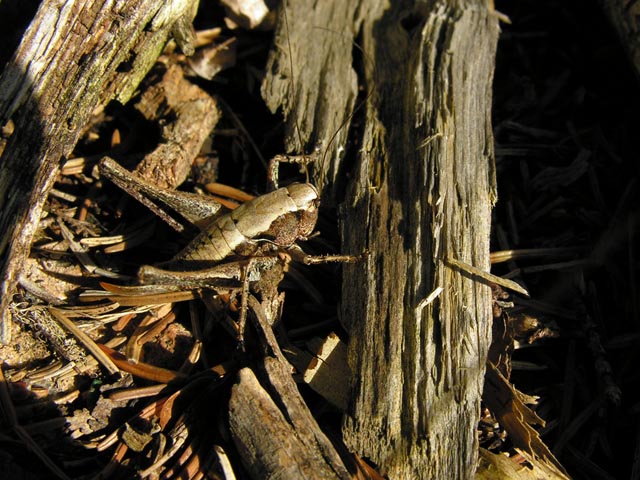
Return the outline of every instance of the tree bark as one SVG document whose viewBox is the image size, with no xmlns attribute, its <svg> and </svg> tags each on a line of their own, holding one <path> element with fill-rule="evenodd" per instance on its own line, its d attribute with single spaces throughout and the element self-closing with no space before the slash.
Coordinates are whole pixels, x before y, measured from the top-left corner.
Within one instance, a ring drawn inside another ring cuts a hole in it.
<svg viewBox="0 0 640 480">
<path fill-rule="evenodd" d="M 9 139 L 0 159 L 0 231 L 4 232 L 0 245 L 1 264 L 0 309 L 2 328 L 1 340 L 6 343 L 10 340 L 10 318 L 7 312 L 7 306 L 12 297 L 22 265 L 29 253 L 30 245 L 48 192 L 54 182 L 62 159 L 71 153 L 85 124 L 94 110 L 113 99 L 126 102 L 156 59 L 173 30 L 182 30 L 195 14 L 198 1 L 188 0 L 139 2 L 124 1 L 87 2 L 76 0 L 62 2 L 44 1 L 24 35 L 20 46 L 0 75 L 0 125 L 5 126 L 10 119 L 14 122 L 14 132 Z"/>
<path fill-rule="evenodd" d="M 361 30 L 362 63 L 365 73 L 360 85 L 368 92 L 359 153 L 351 171 L 340 155 L 347 133 L 339 133 L 315 175 L 331 184 L 323 190 L 323 200 L 336 198 L 341 204 L 343 253 L 370 252 L 367 261 L 344 267 L 341 315 L 350 336 L 349 355 L 353 376 L 350 402 L 342 430 L 348 446 L 359 455 L 371 459 L 388 478 L 472 478 L 477 462 L 476 428 L 491 327 L 491 289 L 447 262 L 449 257 L 488 271 L 491 208 L 496 199 L 492 133 L 490 119 L 492 78 L 498 32 L 498 16 L 486 1 L 397 2 L 390 6 L 378 0 L 364 2 L 298 2 L 287 7 L 288 30 L 281 15 L 269 76 L 262 92 L 270 94 L 281 84 L 283 91 L 270 105 L 282 105 L 288 117 L 290 148 L 299 148 L 298 138 L 326 148 L 333 135 L 351 115 L 355 91 L 351 39 Z M 292 45 L 293 65 L 304 65 L 305 73 L 291 72 L 286 34 Z M 345 197 L 339 199 L 340 183 L 351 177 Z"/>
</svg>

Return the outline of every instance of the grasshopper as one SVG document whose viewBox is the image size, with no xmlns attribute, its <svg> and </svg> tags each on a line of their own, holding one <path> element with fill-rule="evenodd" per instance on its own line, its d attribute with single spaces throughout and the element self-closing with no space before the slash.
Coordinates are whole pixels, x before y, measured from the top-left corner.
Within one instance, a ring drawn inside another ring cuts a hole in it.
<svg viewBox="0 0 640 480">
<path fill-rule="evenodd" d="M 156 187 L 127 171 L 110 158 L 106 157 L 100 162 L 100 171 L 117 185 L 129 192 L 135 190 L 166 204 L 201 229 L 201 233 L 169 262 L 165 262 L 165 267 L 194 270 L 213 266 L 232 256 L 249 257 L 256 253 L 261 243 L 268 241 L 276 246 L 285 248 L 293 245 L 296 240 L 306 240 L 314 230 L 318 215 L 319 196 L 316 188 L 308 183 L 295 183 L 286 187 L 280 188 L 246 202 L 230 212 L 217 216 L 222 206 L 209 198 L 187 193 Z M 281 161 L 280 157 L 276 157 L 273 161 Z"/>
<path fill-rule="evenodd" d="M 317 188 L 309 183 L 294 183 L 286 187 L 277 188 L 277 179 L 272 179 L 275 190 L 248 201 L 231 211 L 220 215 L 222 206 L 210 198 L 154 186 L 126 170 L 109 157 L 104 157 L 100 163 L 100 172 L 127 192 L 140 192 L 171 207 L 192 223 L 201 229 L 200 233 L 170 261 L 160 264 L 163 268 L 192 271 L 214 267 L 233 257 L 248 258 L 259 255 L 266 243 L 267 249 L 287 251 L 306 264 L 340 261 L 350 261 L 353 257 L 345 255 L 331 255 L 316 257 L 304 254 L 295 243 L 309 239 L 314 230 L 318 218 L 319 196 Z M 272 165 L 285 161 L 290 161 L 289 157 L 277 156 L 271 161 Z M 153 272 L 152 268 L 143 267 L 140 273 Z M 145 205 L 157 210 L 146 201 Z M 276 167 L 270 166 L 272 172 Z"/>
<path fill-rule="evenodd" d="M 143 200 L 144 204 L 156 211 L 158 207 L 152 201 L 160 201 L 175 210 L 201 230 L 192 241 L 170 260 L 155 266 L 145 265 L 140 268 L 138 277 L 143 286 L 139 292 L 144 292 L 144 284 L 166 285 L 171 292 L 176 288 L 225 287 L 242 282 L 242 308 L 239 328 L 241 339 L 246 315 L 246 299 L 249 283 L 258 280 L 262 271 L 273 266 L 277 260 L 277 254 L 281 253 L 307 264 L 334 262 L 355 262 L 360 256 L 338 255 L 310 256 L 303 252 L 296 242 L 307 240 L 313 233 L 318 217 L 319 196 L 317 188 L 309 183 L 294 183 L 285 187 L 277 188 L 277 163 L 295 159 L 278 155 L 271 162 L 270 169 L 273 184 L 276 189 L 246 202 L 230 212 L 224 212 L 221 205 L 207 197 L 156 187 L 123 168 L 111 158 L 105 156 L 100 163 L 100 170 L 103 175 L 141 201 L 140 192 L 151 199 Z"/>
</svg>

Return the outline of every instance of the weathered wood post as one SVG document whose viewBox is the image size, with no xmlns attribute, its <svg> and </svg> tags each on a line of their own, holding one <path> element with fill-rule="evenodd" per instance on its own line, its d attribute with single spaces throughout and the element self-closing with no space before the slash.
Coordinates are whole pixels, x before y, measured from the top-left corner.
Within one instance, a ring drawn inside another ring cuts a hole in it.
<svg viewBox="0 0 640 480">
<path fill-rule="evenodd" d="M 498 31 L 498 15 L 486 1 L 393 2 L 355 1 L 348 2 L 289 2 L 287 13 L 288 30 L 281 19 L 271 65 L 272 71 L 264 89 L 272 106 L 283 105 L 288 118 L 290 145 L 299 149 L 298 140 L 330 149 L 318 175 L 328 182 L 324 198 L 341 203 L 343 253 L 371 252 L 364 263 L 344 268 L 341 317 L 350 335 L 349 356 L 352 373 L 351 401 L 344 419 L 343 431 L 348 447 L 377 464 L 381 472 L 393 479 L 438 478 L 472 478 L 477 460 L 476 428 L 488 346 L 490 342 L 491 296 L 489 287 L 469 277 L 446 261 L 451 257 L 488 271 L 491 208 L 496 199 L 491 119 L 491 89 Z M 365 74 L 360 83 L 368 95 L 358 155 L 353 167 L 341 163 L 347 128 L 329 145 L 330 137 L 352 113 L 357 80 L 352 57 L 356 37 L 360 43 Z M 334 186 L 347 184 L 346 196 Z"/>
</svg>

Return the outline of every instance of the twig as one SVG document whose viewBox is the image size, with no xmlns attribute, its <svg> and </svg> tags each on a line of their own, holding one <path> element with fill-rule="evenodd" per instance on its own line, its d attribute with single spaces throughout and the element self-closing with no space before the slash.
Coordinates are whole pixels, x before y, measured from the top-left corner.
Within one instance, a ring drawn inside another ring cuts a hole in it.
<svg viewBox="0 0 640 480">
<path fill-rule="evenodd" d="M 522 294 L 528 297 L 530 296 L 527 290 L 517 283 L 513 281 L 497 276 L 466 263 L 453 258 L 454 257 L 449 256 L 446 261 L 450 265 L 468 273 L 475 277 L 485 280 L 487 282 L 495 284 Z"/>
</svg>

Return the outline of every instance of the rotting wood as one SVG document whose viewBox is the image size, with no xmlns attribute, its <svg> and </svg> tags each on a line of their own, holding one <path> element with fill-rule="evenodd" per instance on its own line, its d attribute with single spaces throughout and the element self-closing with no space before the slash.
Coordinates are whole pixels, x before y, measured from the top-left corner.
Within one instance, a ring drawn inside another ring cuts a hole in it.
<svg viewBox="0 0 640 480">
<path fill-rule="evenodd" d="M 313 183 L 318 187 L 324 203 L 332 201 L 337 182 L 341 182 L 339 168 L 348 133 L 346 126 L 355 104 L 357 88 L 357 77 L 352 68 L 351 50 L 358 29 L 357 12 L 359 3 L 368 4 L 357 0 L 316 2 L 305 0 L 282 3 L 286 8 L 281 8 L 275 34 L 275 48 L 270 56 L 266 69 L 267 75 L 262 88 L 262 94 L 268 107 L 273 111 L 282 108 L 286 121 L 286 145 L 290 151 L 309 153 L 317 147 L 327 152 L 327 161 L 315 166 Z M 317 183 L 323 179 L 323 186 Z"/>
<path fill-rule="evenodd" d="M 136 107 L 147 119 L 157 121 L 159 117 L 169 117 L 171 121 L 163 123 L 162 140 L 154 151 L 150 152 L 137 166 L 134 172 L 159 187 L 175 189 L 185 181 L 194 159 L 200 151 L 205 140 L 209 137 L 221 114 L 215 99 L 195 84 L 184 78 L 182 67 L 176 65 L 168 65 L 166 71 L 159 82 L 146 90 Z"/>
<path fill-rule="evenodd" d="M 498 32 L 498 14 L 484 1 L 455 1 L 432 3 L 405 2 L 391 6 L 374 0 L 365 2 L 298 2 L 287 7 L 288 30 L 281 13 L 272 61 L 280 70 L 272 72 L 263 90 L 272 108 L 282 104 L 287 120 L 291 149 L 299 148 L 295 126 L 300 124 L 300 138 L 310 146 L 324 145 L 352 112 L 353 77 L 351 52 L 354 33 L 361 30 L 365 90 L 374 90 L 367 102 L 362 149 L 350 173 L 337 154 L 344 145 L 346 132 L 340 133 L 319 172 L 329 182 L 346 183 L 347 172 L 353 179 L 341 206 L 343 253 L 356 253 L 369 249 L 370 257 L 360 265 L 344 266 L 342 320 L 350 335 L 349 356 L 353 379 L 351 399 L 342 431 L 348 446 L 356 453 L 373 461 L 388 478 L 472 478 L 478 458 L 476 431 L 491 321 L 491 289 L 445 264 L 449 255 L 477 268 L 489 271 L 490 210 L 496 199 L 490 114 L 492 76 Z M 304 65 L 301 71 L 290 72 L 286 34 L 292 46 L 293 65 Z M 421 301 L 440 286 L 442 293 L 428 305 Z"/>
<path fill-rule="evenodd" d="M 26 32 L 18 49 L 0 76 L 0 125 L 4 126 L 11 118 L 15 130 L 7 143 L 0 159 L 0 219 L 2 267 L 0 310 L 2 326 L 0 338 L 5 343 L 10 340 L 10 319 L 7 308 L 13 294 L 22 264 L 27 256 L 46 196 L 56 178 L 61 159 L 70 155 L 85 124 L 93 111 L 113 99 L 126 102 L 142 78 L 147 73 L 176 25 L 180 24 L 182 31 L 186 20 L 194 17 L 198 2 L 193 0 L 166 2 L 155 1 L 142 3 L 133 1 L 98 3 L 69 0 L 64 2 L 43 1 Z"/>
<path fill-rule="evenodd" d="M 230 402 L 230 426 L 235 444 L 252 478 L 315 479 L 335 478 L 335 476 L 321 460 L 318 454 L 297 436 L 297 431 L 287 420 L 267 391 L 261 386 L 253 371 L 245 367 L 238 374 L 239 380 L 232 390 Z"/>
<path fill-rule="evenodd" d="M 449 255 L 488 272 L 491 207 L 495 199 L 493 144 L 490 116 L 492 79 L 499 20 L 483 2 L 446 2 L 429 9 L 409 11 L 399 8 L 386 12 L 376 25 L 368 16 L 362 31 L 376 50 L 372 83 L 381 91 L 368 115 L 363 152 L 345 216 L 343 232 L 347 252 L 363 244 L 373 252 L 366 268 L 345 268 L 344 291 L 352 290 L 354 285 L 365 285 L 366 294 L 343 297 L 343 316 L 351 333 L 350 358 L 354 379 L 351 403 L 344 425 L 345 440 L 354 450 L 380 464 L 391 478 L 472 478 L 477 462 L 476 430 L 492 321 L 490 288 L 447 266 Z M 421 311 L 414 308 L 438 286 L 444 291 Z M 356 238 L 351 225 L 368 225 L 364 238 Z"/>
</svg>

